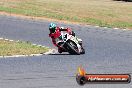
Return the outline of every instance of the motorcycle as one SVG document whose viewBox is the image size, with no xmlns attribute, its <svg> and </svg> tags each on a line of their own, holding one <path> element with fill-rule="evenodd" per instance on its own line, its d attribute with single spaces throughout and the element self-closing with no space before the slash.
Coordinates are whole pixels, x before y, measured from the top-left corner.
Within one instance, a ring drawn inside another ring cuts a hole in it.
<svg viewBox="0 0 132 88">
<path fill-rule="evenodd" d="M 77 38 L 76 36 L 73 36 L 67 33 L 61 32 L 61 36 L 58 38 L 56 40 L 57 45 L 58 45 L 62 48 L 67 52 L 70 54 L 75 54 L 73 55 L 77 54 L 75 55 L 85 54 L 85 50 L 82 45 L 82 40 Z M 63 52 L 58 52 L 61 53 Z"/>
</svg>

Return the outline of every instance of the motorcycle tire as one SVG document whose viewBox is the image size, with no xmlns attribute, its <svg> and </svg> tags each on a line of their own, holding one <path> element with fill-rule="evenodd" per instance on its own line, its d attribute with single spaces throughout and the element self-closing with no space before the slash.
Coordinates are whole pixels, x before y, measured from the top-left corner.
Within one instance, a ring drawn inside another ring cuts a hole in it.
<svg viewBox="0 0 132 88">
<path fill-rule="evenodd" d="M 80 53 L 77 48 L 76 50 L 77 47 L 76 44 L 72 41 L 66 42 L 66 43 L 65 47 L 66 46 L 69 53 L 75 55 L 80 55 Z M 71 43 L 72 43 L 72 44 L 71 45 Z M 73 45 L 74 45 L 74 46 L 73 47 Z"/>
<path fill-rule="evenodd" d="M 85 54 L 85 50 L 82 46 L 82 52 L 79 54 Z"/>
</svg>

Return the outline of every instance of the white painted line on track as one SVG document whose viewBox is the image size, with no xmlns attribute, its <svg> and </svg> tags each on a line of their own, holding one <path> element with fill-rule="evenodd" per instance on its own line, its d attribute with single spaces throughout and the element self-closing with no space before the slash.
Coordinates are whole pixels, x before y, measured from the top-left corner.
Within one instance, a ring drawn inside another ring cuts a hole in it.
<svg viewBox="0 0 132 88">
<path fill-rule="evenodd" d="M 37 45 L 38 47 L 42 47 L 42 45 Z"/>
<path fill-rule="evenodd" d="M 7 41 L 10 39 L 3 39 Z"/>
<path fill-rule="evenodd" d="M 13 41 L 15 40 L 8 40 L 12 42 Z"/>
<path fill-rule="evenodd" d="M 109 27 L 104 27 L 106 29 Z"/>
<path fill-rule="evenodd" d="M 52 54 L 57 53 L 57 50 L 53 49 L 50 49 L 48 52 L 40 54 L 36 54 L 24 55 L 18 55 L 6 56 L 0 56 L 0 58 L 10 58 L 17 57 L 21 57 L 34 56 L 39 56 Z"/>
<path fill-rule="evenodd" d="M 113 28 L 116 29 L 120 29 L 118 28 Z"/>
<path fill-rule="evenodd" d="M 31 44 L 35 46 L 38 44 Z"/>
<path fill-rule="evenodd" d="M 0 38 L 1 41 L 3 38 Z"/>
<path fill-rule="evenodd" d="M 55 49 L 50 49 L 48 52 L 44 53 L 44 55 L 53 54 L 57 53 L 57 50 Z"/>
<path fill-rule="evenodd" d="M 98 28 L 100 26 L 94 26 Z"/>
</svg>

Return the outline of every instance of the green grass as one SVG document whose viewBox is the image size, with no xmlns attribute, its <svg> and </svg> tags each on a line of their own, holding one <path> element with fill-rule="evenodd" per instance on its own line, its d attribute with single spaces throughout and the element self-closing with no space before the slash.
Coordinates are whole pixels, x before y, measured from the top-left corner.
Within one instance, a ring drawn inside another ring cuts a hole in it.
<svg viewBox="0 0 132 88">
<path fill-rule="evenodd" d="M 4 56 L 19 55 L 26 55 L 35 54 L 44 53 L 48 51 L 49 49 L 46 47 L 41 47 L 33 45 L 29 42 L 20 42 L 22 41 L 17 42 L 4 40 L 0 40 L 0 56 Z"/>
<path fill-rule="evenodd" d="M 44 18 L 43 17 L 60 20 L 64 20 L 72 22 L 77 22 L 85 24 L 89 24 L 103 26 L 111 27 L 128 28 L 132 28 L 132 3 L 130 2 L 122 2 L 110 0 L 5 0 L 1 0 L 0 3 L 0 11 L 2 11 L 10 13 L 20 14 L 28 16 L 40 17 Z"/>
</svg>

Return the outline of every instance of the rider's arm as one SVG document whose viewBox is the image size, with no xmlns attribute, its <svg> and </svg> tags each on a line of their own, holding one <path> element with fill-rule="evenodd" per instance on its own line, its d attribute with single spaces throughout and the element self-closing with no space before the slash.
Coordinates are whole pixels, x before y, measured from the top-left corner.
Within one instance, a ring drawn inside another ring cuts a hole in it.
<svg viewBox="0 0 132 88">
<path fill-rule="evenodd" d="M 52 41 L 52 42 L 56 47 L 57 45 L 55 39 L 52 33 L 51 34 L 50 32 L 49 37 L 51 37 Z"/>
<path fill-rule="evenodd" d="M 60 29 L 60 31 L 67 31 L 67 29 Z"/>
<path fill-rule="evenodd" d="M 74 30 L 73 32 L 70 28 L 65 28 L 61 27 L 60 30 L 61 31 L 66 31 L 70 34 L 74 36 L 75 36 Z"/>
<path fill-rule="evenodd" d="M 62 27 L 61 26 L 60 31 L 65 31 L 69 33 L 70 35 L 71 33 L 72 32 L 70 28 L 66 28 Z"/>
</svg>

